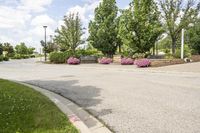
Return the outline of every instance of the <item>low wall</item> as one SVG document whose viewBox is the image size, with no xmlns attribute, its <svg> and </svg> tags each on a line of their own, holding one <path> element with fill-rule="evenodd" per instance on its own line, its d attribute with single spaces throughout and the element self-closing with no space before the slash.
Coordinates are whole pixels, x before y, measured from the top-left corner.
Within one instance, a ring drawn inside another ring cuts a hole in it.
<svg viewBox="0 0 200 133">
<path fill-rule="evenodd" d="M 179 64 L 183 64 L 184 62 L 184 60 L 180 59 L 151 59 L 151 67 L 156 67 L 165 66 Z"/>
<path fill-rule="evenodd" d="M 192 61 L 195 62 L 200 62 L 200 55 L 192 55 L 191 58 Z"/>
</svg>

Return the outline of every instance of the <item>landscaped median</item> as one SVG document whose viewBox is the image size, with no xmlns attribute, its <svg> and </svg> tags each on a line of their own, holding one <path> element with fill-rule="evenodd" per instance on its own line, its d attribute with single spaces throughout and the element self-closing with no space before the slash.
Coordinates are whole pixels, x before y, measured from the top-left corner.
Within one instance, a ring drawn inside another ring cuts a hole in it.
<svg viewBox="0 0 200 133">
<path fill-rule="evenodd" d="M 52 102 L 45 96 L 34 90 L 33 89 L 26 86 L 9 81 L 1 79 L 0 80 L 0 132 L 3 133 L 78 133 L 78 131 L 70 122 L 66 116 L 66 115 L 61 112 L 56 105 Z"/>
</svg>

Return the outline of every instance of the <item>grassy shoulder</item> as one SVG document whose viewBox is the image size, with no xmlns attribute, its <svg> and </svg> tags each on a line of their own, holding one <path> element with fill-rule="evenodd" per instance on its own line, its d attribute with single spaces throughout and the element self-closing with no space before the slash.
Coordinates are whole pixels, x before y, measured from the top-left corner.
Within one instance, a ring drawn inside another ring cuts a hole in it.
<svg viewBox="0 0 200 133">
<path fill-rule="evenodd" d="M 0 79 L 0 132 L 3 133 L 78 133 L 78 132 L 75 127 L 71 124 L 64 114 L 60 111 L 54 103 L 49 100 L 49 99 L 38 92 L 28 87 L 9 81 Z"/>
</svg>

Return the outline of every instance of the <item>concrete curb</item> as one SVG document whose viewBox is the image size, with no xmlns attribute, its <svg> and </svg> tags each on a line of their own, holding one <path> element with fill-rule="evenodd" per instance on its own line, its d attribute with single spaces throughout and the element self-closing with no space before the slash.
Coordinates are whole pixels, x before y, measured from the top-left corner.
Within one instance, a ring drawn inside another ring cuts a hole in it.
<svg viewBox="0 0 200 133">
<path fill-rule="evenodd" d="M 41 88 L 36 86 L 25 83 L 20 82 L 16 82 L 32 88 L 46 96 L 52 101 L 56 104 L 61 111 L 68 116 L 69 119 L 72 123 L 80 132 L 81 133 L 112 133 L 108 128 L 104 126 L 101 122 L 91 115 L 86 111 L 74 103 L 67 99 L 57 94 L 47 90 Z"/>
</svg>

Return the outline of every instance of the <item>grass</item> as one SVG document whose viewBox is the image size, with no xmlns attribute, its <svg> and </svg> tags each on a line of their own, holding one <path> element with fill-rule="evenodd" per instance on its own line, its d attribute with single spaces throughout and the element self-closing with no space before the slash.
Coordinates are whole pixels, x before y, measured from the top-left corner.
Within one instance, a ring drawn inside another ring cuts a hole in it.
<svg viewBox="0 0 200 133">
<path fill-rule="evenodd" d="M 0 133 L 78 133 L 77 129 L 70 123 L 68 119 L 57 107 L 54 103 L 49 100 L 49 99 L 38 92 L 28 87 L 9 81 L 1 79 L 0 80 Z"/>
</svg>

